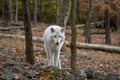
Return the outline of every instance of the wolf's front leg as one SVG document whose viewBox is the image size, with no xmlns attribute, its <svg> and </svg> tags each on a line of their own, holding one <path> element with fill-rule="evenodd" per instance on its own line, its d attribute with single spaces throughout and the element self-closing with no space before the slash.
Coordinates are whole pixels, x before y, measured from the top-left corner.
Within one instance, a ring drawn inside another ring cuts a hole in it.
<svg viewBox="0 0 120 80">
<path fill-rule="evenodd" d="M 60 56 L 60 50 L 55 53 L 55 57 L 54 62 L 55 60 L 55 66 L 59 67 L 60 69 L 61 66 L 59 62 Z"/>
<path fill-rule="evenodd" d="M 51 56 L 51 65 L 54 66 L 55 66 L 54 57 L 54 53 L 52 53 Z"/>
<path fill-rule="evenodd" d="M 48 65 L 52 65 L 52 63 L 51 54 L 49 52 L 47 55 L 47 59 Z"/>
<path fill-rule="evenodd" d="M 46 58 L 49 66 L 50 64 L 51 66 L 51 60 L 52 62 L 51 58 L 51 54 L 48 46 L 45 42 L 44 44 L 44 48 L 46 53 Z"/>
<path fill-rule="evenodd" d="M 52 61 L 51 56 L 51 52 L 48 46 L 48 44 L 45 48 L 47 61 L 49 66 L 50 64 L 51 66 Z"/>
<path fill-rule="evenodd" d="M 53 66 L 55 66 L 54 61 L 54 54 L 49 48 L 49 52 L 48 56 L 49 54 L 48 61 L 48 65 Z"/>
<path fill-rule="evenodd" d="M 62 68 L 61 65 L 61 61 L 60 59 L 58 65 L 60 69 Z"/>
</svg>

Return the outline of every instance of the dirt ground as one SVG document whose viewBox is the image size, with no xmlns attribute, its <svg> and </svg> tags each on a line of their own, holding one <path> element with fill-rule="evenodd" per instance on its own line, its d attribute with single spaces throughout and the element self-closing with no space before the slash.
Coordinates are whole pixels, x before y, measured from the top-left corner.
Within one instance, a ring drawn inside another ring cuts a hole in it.
<svg viewBox="0 0 120 80">
<path fill-rule="evenodd" d="M 120 54 L 118 53 L 108 52 L 100 51 L 85 49 L 77 49 L 77 68 L 87 69 L 91 69 L 99 72 L 103 72 L 105 74 L 111 73 L 109 72 L 115 73 L 120 75 Z M 4 38 L 0 37 L 0 48 L 6 50 L 7 51 L 1 51 L 0 50 L 0 55 L 4 55 L 15 59 L 20 59 L 18 60 L 24 61 L 25 59 L 25 55 L 22 54 L 25 54 L 25 42 L 17 38 L 14 39 L 10 38 Z M 46 60 L 43 55 L 44 52 L 43 45 L 42 43 L 34 42 L 34 50 L 36 63 L 43 61 L 47 61 Z M 70 49 L 66 47 L 66 49 L 63 49 L 63 54 L 61 56 L 62 68 L 69 68 L 70 64 Z M 33 28 L 32 27 L 33 36 L 42 37 L 45 29 L 48 25 L 49 24 L 41 24 L 43 25 L 38 24 L 38 26 Z M 92 39 L 92 43 L 95 44 L 105 44 L 105 34 L 93 34 L 91 35 Z M 115 46 L 119 46 L 120 48 L 120 31 L 118 32 L 111 32 L 111 40 L 112 44 L 111 45 Z M 85 42 L 85 38 L 83 34 L 83 28 L 77 28 L 77 33 L 78 33 L 77 37 L 77 41 L 80 42 Z M 4 31 L 0 31 L 0 33 L 15 34 L 24 35 L 24 31 L 22 30 L 18 30 L 18 29 L 16 30 Z M 66 34 L 66 40 L 70 41 L 71 39 L 71 32 L 69 27 L 65 32 Z M 11 50 L 11 52 L 8 52 L 7 50 Z M 96 28 L 95 30 L 97 30 Z"/>
</svg>

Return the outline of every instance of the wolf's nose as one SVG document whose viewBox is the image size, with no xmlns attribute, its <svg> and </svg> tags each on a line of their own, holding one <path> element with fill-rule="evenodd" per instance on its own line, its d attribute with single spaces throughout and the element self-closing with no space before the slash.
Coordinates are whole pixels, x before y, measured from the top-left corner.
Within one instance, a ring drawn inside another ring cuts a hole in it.
<svg viewBox="0 0 120 80">
<path fill-rule="evenodd" d="M 58 41 L 56 44 L 57 45 L 59 45 Z"/>
</svg>

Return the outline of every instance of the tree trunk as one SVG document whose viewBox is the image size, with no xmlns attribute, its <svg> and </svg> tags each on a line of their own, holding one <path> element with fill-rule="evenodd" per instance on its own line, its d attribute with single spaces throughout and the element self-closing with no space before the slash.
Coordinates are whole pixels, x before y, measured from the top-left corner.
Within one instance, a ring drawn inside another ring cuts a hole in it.
<svg viewBox="0 0 120 80">
<path fill-rule="evenodd" d="M 33 0 L 34 4 L 34 25 L 36 28 L 37 24 L 37 0 Z"/>
<path fill-rule="evenodd" d="M 114 22 L 115 26 L 114 27 L 115 31 L 116 31 L 120 30 L 119 22 L 118 11 L 117 5 L 117 1 L 113 3 L 114 7 L 115 14 L 114 17 Z"/>
<path fill-rule="evenodd" d="M 13 18 L 12 7 L 12 2 L 13 1 L 9 0 L 9 4 L 10 12 L 10 18 L 11 24 L 13 22 Z"/>
<path fill-rule="evenodd" d="M 80 0 L 77 0 L 77 11 L 76 9 L 77 15 L 77 20 L 79 24 L 81 20 L 80 11 L 81 7 L 80 4 Z"/>
<path fill-rule="evenodd" d="M 58 0 L 56 0 L 56 23 L 58 19 L 57 19 L 59 15 L 59 14 L 60 10 L 59 12 L 60 8 L 60 1 Z"/>
<path fill-rule="evenodd" d="M 42 24 L 43 20 L 43 11 L 44 9 L 43 4 L 43 0 L 40 0 L 40 21 Z"/>
<path fill-rule="evenodd" d="M 66 27 L 67 22 L 70 14 L 71 6 L 71 0 L 63 0 L 63 2 L 61 6 L 60 13 L 57 19 L 58 19 L 56 22 L 56 24 L 62 26 L 62 27 Z"/>
<path fill-rule="evenodd" d="M 108 7 L 105 11 L 105 25 L 106 37 L 106 42 L 107 44 L 111 44 L 110 31 L 110 16 Z"/>
<path fill-rule="evenodd" d="M 26 56 L 26 61 L 31 64 L 34 64 L 35 63 L 34 59 L 33 48 L 32 38 L 32 34 L 30 22 L 30 18 L 29 5 L 29 0 L 22 0 L 23 8 L 24 14 L 23 12 L 24 16 L 24 25 L 25 35 L 25 39 L 26 45 L 25 43 L 26 47 L 26 52 L 25 50 Z"/>
<path fill-rule="evenodd" d="M 2 2 L 2 19 L 4 23 L 4 10 L 5 8 L 4 4 L 4 0 L 0 1 Z"/>
<path fill-rule="evenodd" d="M 16 11 L 15 22 L 19 21 L 18 20 L 18 0 L 16 0 Z"/>
<path fill-rule="evenodd" d="M 11 26 L 11 22 L 10 15 L 11 14 L 10 11 L 10 3 L 9 2 L 11 1 L 7 0 L 2 0 L 3 4 L 2 3 L 3 7 L 3 15 L 4 13 L 3 18 L 3 23 L 4 21 L 3 26 L 6 27 L 10 27 Z"/>
<path fill-rule="evenodd" d="M 99 16 L 99 13 L 100 7 L 98 7 L 93 11 L 95 11 L 96 15 L 95 13 L 94 20 L 94 25 L 96 28 L 98 20 Z"/>
<path fill-rule="evenodd" d="M 86 39 L 85 42 L 87 43 L 91 43 L 92 42 L 90 34 L 91 34 L 90 28 L 91 24 L 90 26 L 92 15 L 93 10 L 92 12 L 93 8 L 93 5 L 92 7 L 93 3 L 93 0 L 89 0 L 89 8 L 87 16 L 86 24 L 85 31 L 85 35 Z"/>
<path fill-rule="evenodd" d="M 71 14 L 72 23 L 71 28 L 72 35 L 71 40 L 71 47 L 70 45 L 71 51 L 71 61 L 70 66 L 72 70 L 75 70 L 76 68 L 76 43 L 77 33 L 75 25 L 76 27 L 76 10 L 77 4 L 77 0 L 70 0 L 72 1 Z"/>
</svg>

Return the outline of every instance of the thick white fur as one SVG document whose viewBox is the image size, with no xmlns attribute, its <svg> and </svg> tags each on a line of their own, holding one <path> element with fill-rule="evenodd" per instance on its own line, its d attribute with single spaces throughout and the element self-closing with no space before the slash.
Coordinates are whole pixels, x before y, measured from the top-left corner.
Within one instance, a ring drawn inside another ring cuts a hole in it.
<svg viewBox="0 0 120 80">
<path fill-rule="evenodd" d="M 44 43 L 44 48 L 45 50 L 48 63 L 48 65 L 60 67 L 58 68 L 61 68 L 60 57 L 60 52 L 62 47 L 65 40 L 65 38 L 64 29 L 59 26 L 55 25 L 51 25 L 53 26 L 49 26 L 45 31 L 43 35 Z"/>
</svg>

